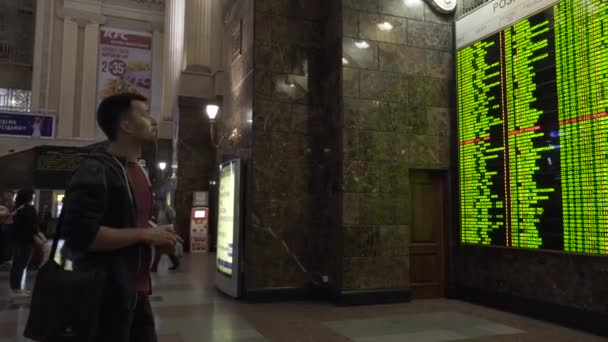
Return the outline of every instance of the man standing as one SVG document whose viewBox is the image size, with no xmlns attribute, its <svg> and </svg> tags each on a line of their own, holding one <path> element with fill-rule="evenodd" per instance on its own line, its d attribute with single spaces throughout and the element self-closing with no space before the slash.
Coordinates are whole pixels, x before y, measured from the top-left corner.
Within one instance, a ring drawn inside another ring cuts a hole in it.
<svg viewBox="0 0 608 342">
<path fill-rule="evenodd" d="M 61 226 L 61 232 L 69 249 L 75 271 L 105 270 L 106 278 L 97 337 L 98 342 L 153 342 L 157 340 L 153 315 L 148 296 L 151 292 L 150 268 L 152 247 L 173 248 L 180 239 L 175 233 L 171 225 L 149 230 L 149 221 L 152 215 L 152 193 L 146 174 L 136 161 L 141 154 L 142 146 L 155 141 L 157 134 L 157 123 L 150 116 L 145 97 L 135 94 L 117 94 L 104 99 L 97 110 L 97 122 L 110 141 L 108 151 L 92 154 L 84 160 L 74 175 L 67 188 Z"/>
</svg>

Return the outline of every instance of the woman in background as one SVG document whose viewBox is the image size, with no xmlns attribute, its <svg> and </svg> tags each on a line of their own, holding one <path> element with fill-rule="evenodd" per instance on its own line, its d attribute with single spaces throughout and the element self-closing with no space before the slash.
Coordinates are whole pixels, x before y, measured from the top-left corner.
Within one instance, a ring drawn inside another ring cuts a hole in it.
<svg viewBox="0 0 608 342">
<path fill-rule="evenodd" d="M 34 237 L 37 233 L 37 212 L 33 205 L 34 191 L 30 189 L 22 189 L 17 194 L 15 202 L 14 228 L 13 229 L 14 234 L 13 259 L 10 275 L 10 285 L 15 296 L 28 296 L 30 293 L 22 288 L 22 281 L 31 258 L 35 242 Z"/>
<path fill-rule="evenodd" d="M 12 249 L 13 238 L 12 233 L 14 209 L 14 193 L 11 191 L 4 191 L 0 200 L 0 263 L 10 263 L 13 254 Z"/>
</svg>

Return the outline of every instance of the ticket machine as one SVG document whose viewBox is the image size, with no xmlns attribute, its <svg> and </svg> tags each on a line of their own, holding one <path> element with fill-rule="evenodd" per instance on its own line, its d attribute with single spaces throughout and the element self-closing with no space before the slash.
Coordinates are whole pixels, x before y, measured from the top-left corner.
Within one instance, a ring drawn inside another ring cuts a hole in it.
<svg viewBox="0 0 608 342">
<path fill-rule="evenodd" d="M 208 239 L 209 235 L 209 207 L 193 207 L 191 210 L 190 235 L 190 253 L 209 253 L 209 243 Z"/>
</svg>

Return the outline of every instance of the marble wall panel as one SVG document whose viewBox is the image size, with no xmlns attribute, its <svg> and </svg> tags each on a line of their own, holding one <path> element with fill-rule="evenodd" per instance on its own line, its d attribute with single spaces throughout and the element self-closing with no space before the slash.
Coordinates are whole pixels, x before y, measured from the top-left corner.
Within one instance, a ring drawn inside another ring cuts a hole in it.
<svg viewBox="0 0 608 342">
<path fill-rule="evenodd" d="M 382 226 L 378 227 L 379 232 L 378 251 L 381 251 L 381 256 L 391 257 L 408 256 L 409 254 L 410 237 L 411 233 L 408 225 L 403 225 L 401 226 L 397 225 L 395 226 Z"/>
<path fill-rule="evenodd" d="M 342 221 L 344 225 L 359 225 L 359 220 L 360 210 L 359 199 L 361 195 L 357 193 L 343 193 L 342 198 L 342 209 L 343 207 L 342 214 L 343 214 Z"/>
<path fill-rule="evenodd" d="M 443 137 L 427 135 L 414 135 L 412 141 L 410 148 L 410 161 L 413 168 L 440 169 L 447 169 L 449 166 L 449 141 Z"/>
<path fill-rule="evenodd" d="M 344 37 L 359 38 L 359 11 L 348 8 L 344 8 L 342 15 L 342 33 Z"/>
<path fill-rule="evenodd" d="M 391 132 L 371 131 L 360 131 L 359 138 L 361 155 L 364 160 L 377 161 L 386 161 L 395 160 L 397 157 L 395 139 L 396 138 L 395 133 Z"/>
<path fill-rule="evenodd" d="M 456 281 L 456 285 L 464 288 L 515 296 L 537 302 L 539 301 L 604 314 L 608 311 L 608 294 L 604 285 L 608 280 L 608 275 L 605 260 L 597 257 L 573 254 L 540 252 L 535 250 L 478 248 L 461 248 L 457 256 Z"/>
<path fill-rule="evenodd" d="M 256 44 L 255 48 L 258 49 L 258 42 L 263 42 L 270 43 L 272 40 L 272 27 L 271 23 L 274 17 L 272 15 L 259 13 L 255 15 L 254 24 L 255 22 L 255 37 L 254 37 Z"/>
<path fill-rule="evenodd" d="M 446 137 L 450 137 L 450 117 L 453 112 L 449 108 L 433 107 L 429 107 L 427 110 L 428 125 L 428 129 L 427 134 L 432 135 L 436 135 Z"/>
<path fill-rule="evenodd" d="M 415 1 L 393 0 L 379 0 L 379 13 L 386 14 L 411 19 L 423 20 L 425 11 L 428 7 L 423 1 L 413 0 Z"/>
<path fill-rule="evenodd" d="M 408 20 L 407 33 L 408 41 L 408 45 L 428 49 L 434 49 L 446 51 L 451 51 L 453 43 L 453 34 L 452 29 L 450 26 L 428 22 L 413 20 Z"/>
<path fill-rule="evenodd" d="M 342 53 L 348 64 L 342 73 L 342 159 L 344 167 L 342 174 L 344 255 L 342 261 L 342 289 L 368 289 L 409 287 L 409 243 L 411 216 L 410 169 L 447 169 L 449 162 L 449 123 L 452 115 L 450 86 L 454 71 L 451 51 L 452 31 L 450 18 L 432 12 L 425 1 L 380 0 L 368 4 L 353 0 L 344 2 L 343 40 Z M 371 46 L 367 49 L 356 49 L 354 36 Z M 378 66 L 373 63 L 373 53 L 377 45 Z M 395 272 L 394 264 L 399 264 L 403 272 Z M 383 270 L 382 275 L 373 275 L 375 270 Z M 359 13 L 358 21 L 354 21 L 354 11 Z M 355 73 L 350 68 L 362 69 Z"/>
<path fill-rule="evenodd" d="M 308 76 L 292 75 L 273 75 L 272 81 L 273 85 L 273 93 L 272 97 L 277 100 L 281 101 L 296 102 L 294 103 L 304 104 L 308 103 L 309 89 Z"/>
<path fill-rule="evenodd" d="M 374 129 L 377 127 L 379 120 L 379 103 L 376 101 L 344 98 L 343 103 L 343 125 L 347 128 L 355 128 L 359 129 L 363 128 L 370 129 Z"/>
<path fill-rule="evenodd" d="M 343 58 L 345 59 L 348 66 L 357 68 L 373 70 L 378 70 L 379 66 L 378 63 L 378 43 L 376 42 L 364 40 L 358 40 L 350 38 L 343 38 L 342 49 Z"/>
<path fill-rule="evenodd" d="M 362 11 L 359 18 L 360 31 L 359 38 L 373 41 L 397 44 L 406 44 L 408 40 L 407 36 L 408 32 L 407 27 L 407 20 L 405 19 L 391 16 L 374 14 L 369 14 Z"/>
<path fill-rule="evenodd" d="M 378 227 L 372 226 L 345 226 L 342 230 L 344 237 L 344 258 L 367 257 L 372 257 L 376 255 L 376 252 L 379 246 L 380 234 Z"/>
<path fill-rule="evenodd" d="M 328 268 L 326 260 L 320 260 L 319 255 L 327 255 L 328 248 L 318 241 L 329 241 L 318 227 L 320 222 L 326 221 L 323 208 L 319 208 L 319 203 L 328 202 L 320 191 L 325 189 L 325 177 L 318 177 L 323 171 L 324 135 L 328 134 L 325 113 L 319 109 L 321 89 L 321 82 L 327 75 L 323 60 L 324 28 L 320 1 L 257 0 L 255 8 L 257 26 L 266 25 L 255 33 L 256 41 L 253 73 L 256 87 L 253 99 L 253 142 L 254 188 L 250 195 L 255 203 L 252 215 L 255 225 L 247 240 L 249 246 L 264 246 L 249 250 L 247 265 L 248 273 L 256 275 L 246 280 L 246 288 L 253 289 L 290 286 L 305 287 L 310 284 L 310 275 L 297 264 L 296 258 L 309 270 L 319 273 L 328 274 L 318 268 Z M 272 271 L 262 269 L 272 264 Z"/>
<path fill-rule="evenodd" d="M 391 72 L 383 72 L 362 70 L 360 73 L 361 83 L 361 89 L 360 96 L 362 99 L 379 100 L 377 101 L 384 100 L 387 95 L 400 90 L 397 88 L 407 88 L 407 79 L 402 74 Z M 407 96 L 407 92 L 403 92 L 402 96 Z"/>
<path fill-rule="evenodd" d="M 274 16 L 271 21 L 272 31 L 272 41 L 278 43 L 291 44 L 295 44 L 303 46 L 311 46 L 318 47 L 321 42 L 321 28 L 318 22 L 314 21 L 283 16 Z"/>
<path fill-rule="evenodd" d="M 344 275 L 343 284 L 343 289 L 348 290 L 396 289 L 409 287 L 409 258 L 403 257 L 362 257 L 360 258 L 345 258 L 343 262 Z"/>
<path fill-rule="evenodd" d="M 408 96 L 408 101 L 411 106 L 438 107 L 449 107 L 451 100 L 451 92 L 450 88 L 451 84 L 448 80 L 444 80 L 432 78 L 420 77 L 409 79 L 408 85 L 409 91 Z"/>
<path fill-rule="evenodd" d="M 344 8 L 359 10 L 363 11 L 376 12 L 378 11 L 378 0 L 342 0 L 342 4 Z"/>
<path fill-rule="evenodd" d="M 311 53 L 310 49 L 299 45 L 270 43 L 264 45 L 261 41 L 256 47 L 255 52 L 255 57 L 256 69 L 268 70 L 277 73 L 281 73 L 299 75 L 307 75 L 309 71 L 309 54 Z"/>
<path fill-rule="evenodd" d="M 379 44 L 379 69 L 382 71 L 394 72 L 406 75 L 421 76 L 426 75 L 427 69 L 427 58 L 429 54 L 427 50 L 409 46 L 390 44 Z"/>
<path fill-rule="evenodd" d="M 343 67 L 342 70 L 342 87 L 343 95 L 347 97 L 359 97 L 360 82 L 359 81 L 360 70 L 355 68 Z"/>
<path fill-rule="evenodd" d="M 321 9 L 321 0 L 292 1 L 282 0 L 255 0 L 255 12 L 258 13 L 273 14 L 273 15 L 311 20 L 321 20 L 323 16 L 323 13 Z"/>
</svg>

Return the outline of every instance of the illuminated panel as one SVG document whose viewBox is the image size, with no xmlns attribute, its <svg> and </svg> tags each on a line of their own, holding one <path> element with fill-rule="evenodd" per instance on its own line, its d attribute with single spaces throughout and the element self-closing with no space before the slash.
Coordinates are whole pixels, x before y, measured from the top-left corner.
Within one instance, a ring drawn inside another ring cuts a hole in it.
<svg viewBox="0 0 608 342">
<path fill-rule="evenodd" d="M 538 249 L 562 250 L 570 252 L 608 255 L 608 0 L 563 0 L 552 7 L 519 21 L 492 36 L 457 51 L 459 162 L 461 217 L 461 239 L 463 243 Z M 521 3 L 520 10 L 535 2 L 528 0 Z"/>
<path fill-rule="evenodd" d="M 554 167 L 558 162 L 558 157 L 549 155 L 556 147 L 550 139 L 551 128 L 557 128 L 555 89 L 555 71 L 553 55 L 553 41 L 550 33 L 551 25 L 550 14 L 538 15 L 520 22 L 500 33 L 504 53 L 503 66 L 504 73 L 503 84 L 505 88 L 507 117 L 504 132 L 508 136 L 507 149 L 508 169 L 509 227 L 506 245 L 525 248 L 539 248 L 545 246 L 540 231 L 546 223 L 545 207 L 557 188 L 540 185 L 539 176 L 550 177 L 560 175 Z M 560 198 L 554 198 L 558 203 Z"/>
<path fill-rule="evenodd" d="M 555 37 L 560 129 L 562 167 L 561 171 L 564 236 L 564 251 L 600 254 L 608 254 L 608 81 L 608 2 L 597 0 L 582 1 L 564 0 L 555 6 Z"/>
<path fill-rule="evenodd" d="M 499 231 L 504 231 L 504 170 L 502 156 L 504 147 L 501 130 L 502 126 L 500 84 L 499 42 L 497 35 L 458 51 L 457 55 L 459 110 L 459 135 L 460 139 L 459 162 L 461 217 L 461 239 L 463 243 L 491 245 L 496 237 L 504 234 Z"/>
</svg>

